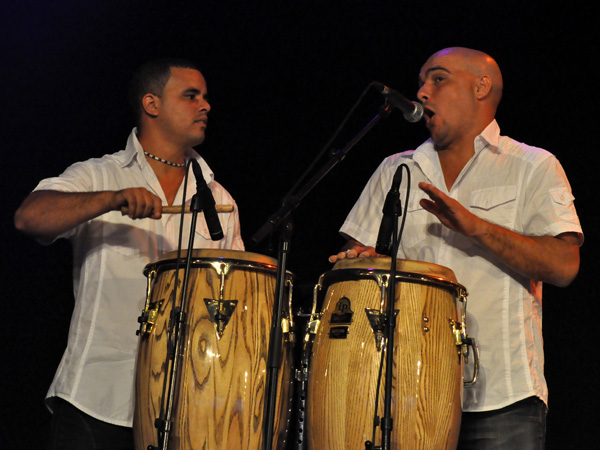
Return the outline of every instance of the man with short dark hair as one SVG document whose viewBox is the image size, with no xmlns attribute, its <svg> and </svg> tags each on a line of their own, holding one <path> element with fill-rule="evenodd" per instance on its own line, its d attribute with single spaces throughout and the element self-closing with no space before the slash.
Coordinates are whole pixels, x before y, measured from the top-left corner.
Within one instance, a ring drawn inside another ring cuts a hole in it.
<svg viewBox="0 0 600 450">
<path fill-rule="evenodd" d="M 195 247 L 244 250 L 236 204 L 228 192 L 217 182 L 205 161 L 191 148 L 204 142 L 209 108 L 205 79 L 194 64 L 179 60 L 159 60 L 146 63 L 134 74 L 131 91 L 138 115 L 138 125 L 130 135 L 125 150 L 72 165 L 58 177 L 43 179 L 15 213 L 15 227 L 44 243 L 49 243 L 59 238 L 67 238 L 73 245 L 75 306 L 66 350 L 47 396 L 48 405 L 54 411 L 51 448 L 89 448 L 124 449 L 133 447 L 132 427 L 135 364 L 137 347 L 137 318 L 144 306 L 146 281 L 143 275 L 144 267 L 165 253 L 178 249 L 180 215 L 162 214 L 162 206 L 189 203 L 197 188 L 194 176 L 189 177 L 186 198 L 183 198 L 186 161 L 195 158 L 217 204 L 233 206 L 233 212 L 218 214 L 225 236 L 219 241 L 212 241 L 204 219 L 197 221 Z M 188 214 L 184 220 L 182 242 L 187 243 L 191 221 Z M 126 217 L 121 214 L 121 207 L 129 208 Z"/>
<path fill-rule="evenodd" d="M 347 257 L 376 256 L 375 248 L 384 201 L 397 168 L 404 163 L 410 168 L 412 182 L 409 204 L 404 212 L 407 221 L 397 257 L 439 264 L 451 268 L 469 292 L 467 331 L 479 344 L 481 358 L 479 382 L 473 387 L 465 389 L 459 449 L 544 449 L 547 389 L 543 371 L 544 360 L 542 336 L 542 282 L 566 287 L 576 277 L 579 267 L 579 247 L 583 242 L 583 234 L 575 209 L 571 189 L 560 163 L 547 151 L 520 143 L 502 135 L 494 116 L 502 95 L 503 82 L 498 64 L 488 55 L 477 50 L 455 47 L 441 50 L 430 57 L 420 70 L 418 97 L 424 108 L 426 125 L 432 137 L 415 150 L 393 155 L 385 159 L 373 175 L 340 230 L 348 240 L 345 251 L 331 257 L 330 262 Z M 405 199 L 406 187 L 400 197 Z"/>
</svg>

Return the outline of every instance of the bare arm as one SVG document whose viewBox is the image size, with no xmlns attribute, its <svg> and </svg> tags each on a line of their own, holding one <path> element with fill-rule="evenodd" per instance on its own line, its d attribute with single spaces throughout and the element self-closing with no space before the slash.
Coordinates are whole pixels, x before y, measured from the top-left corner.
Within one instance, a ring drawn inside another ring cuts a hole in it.
<svg viewBox="0 0 600 450">
<path fill-rule="evenodd" d="M 432 185 L 425 183 L 419 183 L 419 187 L 428 194 L 431 199 L 422 199 L 420 203 L 423 208 L 434 215 L 446 226 L 452 230 L 474 239 L 485 248 L 489 250 L 499 258 L 506 265 L 519 273 L 528 277 L 562 287 L 569 285 L 577 275 L 579 268 L 579 247 L 577 233 L 566 233 L 556 236 L 525 236 L 488 222 L 472 214 L 457 201 L 449 197 Z"/>
<path fill-rule="evenodd" d="M 26 198 L 15 214 L 14 220 L 15 226 L 18 230 L 35 237 L 43 242 L 51 242 L 54 238 L 78 225 L 110 211 L 119 210 L 123 205 L 129 208 L 128 216 L 133 219 L 149 217 L 156 219 L 161 218 L 161 199 L 144 188 L 129 188 L 118 191 L 107 191 L 76 193 L 70 193 L 47 190 L 35 191 Z"/>
</svg>

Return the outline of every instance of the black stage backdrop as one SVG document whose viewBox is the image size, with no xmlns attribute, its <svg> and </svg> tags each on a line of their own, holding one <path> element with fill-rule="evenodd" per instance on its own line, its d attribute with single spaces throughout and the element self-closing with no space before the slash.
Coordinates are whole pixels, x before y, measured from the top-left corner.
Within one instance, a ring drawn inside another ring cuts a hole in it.
<svg viewBox="0 0 600 450">
<path fill-rule="evenodd" d="M 375 79 L 415 98 L 418 70 L 429 55 L 440 48 L 457 45 L 482 49 L 497 59 L 505 77 L 505 95 L 497 117 L 504 135 L 548 149 L 559 157 L 570 179 L 586 236 L 579 278 L 566 290 L 546 286 L 544 300 L 546 370 L 550 392 L 547 449 L 587 449 L 600 438 L 595 411 L 598 402 L 596 330 L 598 311 L 593 259 L 596 252 L 594 182 L 598 162 L 595 114 L 597 101 L 597 6 L 592 2 L 549 5 L 545 2 L 443 2 L 321 1 L 238 2 L 206 0 L 193 2 L 68 0 L 49 2 L 23 0 L 3 2 L 0 18 L 0 72 L 2 140 L 3 243 L 2 354 L 2 407 L 0 448 L 39 450 L 49 417 L 42 402 L 64 348 L 72 306 L 70 246 L 62 241 L 46 248 L 13 230 L 12 213 L 41 178 L 59 174 L 71 163 L 122 149 L 133 124 L 125 101 L 126 85 L 132 70 L 149 57 L 182 56 L 199 61 L 207 80 L 212 108 L 205 144 L 199 148 L 222 184 L 231 192 L 240 207 L 243 236 L 246 241 L 279 206 L 282 198 L 315 157 L 367 85 Z M 302 203 L 293 215 L 295 227 L 289 265 L 299 278 L 297 308 L 320 274 L 331 268 L 326 258 L 344 244 L 337 231 L 373 170 L 385 156 L 417 145 L 428 136 L 423 124 L 407 124 L 397 112 L 376 126 Z M 340 148 L 375 114 L 382 101 L 374 91 L 366 99 L 333 147 Z M 255 251 L 269 253 L 264 246 Z"/>
</svg>

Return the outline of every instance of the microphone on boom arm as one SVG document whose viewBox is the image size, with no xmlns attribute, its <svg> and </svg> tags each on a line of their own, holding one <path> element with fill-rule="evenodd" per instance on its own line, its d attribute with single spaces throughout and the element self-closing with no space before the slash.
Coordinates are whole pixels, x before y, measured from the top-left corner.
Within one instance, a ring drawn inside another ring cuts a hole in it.
<svg viewBox="0 0 600 450">
<path fill-rule="evenodd" d="M 394 107 L 401 110 L 405 119 L 410 122 L 417 122 L 422 119 L 424 112 L 422 104 L 417 102 L 413 102 L 409 100 L 403 95 L 397 91 L 379 82 L 373 82 L 373 86 L 382 94 L 386 97 L 387 102 Z"/>
</svg>

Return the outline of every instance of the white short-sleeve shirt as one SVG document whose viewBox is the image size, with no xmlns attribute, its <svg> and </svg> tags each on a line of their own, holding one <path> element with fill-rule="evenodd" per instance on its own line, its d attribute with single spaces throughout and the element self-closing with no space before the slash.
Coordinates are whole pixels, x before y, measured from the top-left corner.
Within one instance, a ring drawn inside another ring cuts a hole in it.
<svg viewBox="0 0 600 450">
<path fill-rule="evenodd" d="M 132 426 L 134 402 L 134 377 L 138 338 L 135 333 L 139 325 L 136 321 L 145 304 L 146 280 L 142 272 L 145 266 L 167 252 L 177 250 L 180 224 L 180 214 L 164 214 L 160 220 L 149 219 L 132 220 L 117 211 L 113 211 L 82 224 L 61 236 L 70 240 L 73 247 L 73 263 L 75 304 L 69 332 L 68 344 L 48 393 L 47 398 L 58 396 L 68 401 L 86 413 L 100 420 L 122 426 Z M 134 129 L 130 135 L 125 150 L 99 158 L 73 164 L 59 177 L 42 180 L 35 190 L 54 190 L 66 192 L 87 192 L 122 189 L 132 187 L 144 187 L 158 196 L 167 203 L 159 182 L 144 155 Z M 198 215 L 194 247 L 243 250 L 237 206 L 228 192 L 214 180 L 213 173 L 203 159 L 190 148 L 187 156 L 196 158 L 217 204 L 234 206 L 234 212 L 218 214 L 225 236 L 221 241 L 212 241 L 202 214 Z M 190 173 L 185 201 L 189 204 L 196 191 L 196 181 Z M 189 213 L 184 220 L 182 246 L 187 249 L 191 221 Z M 184 186 L 182 182 L 174 204 L 182 204 Z"/>
<path fill-rule="evenodd" d="M 464 411 L 481 411 L 497 409 L 534 395 L 548 402 L 547 387 L 543 372 L 544 360 L 542 334 L 542 283 L 515 273 L 474 241 L 443 226 L 436 217 L 423 209 L 418 202 L 427 195 L 416 186 L 421 181 L 428 182 L 459 202 L 477 216 L 521 234 L 533 236 L 554 236 L 567 232 L 578 232 L 581 245 L 583 237 L 570 186 L 561 165 L 553 155 L 542 149 L 529 146 L 500 135 L 498 124 L 494 120 L 475 140 L 475 154 L 462 171 L 449 192 L 446 187 L 438 156 L 430 139 L 414 150 L 393 155 L 385 159 L 372 176 L 340 230 L 343 235 L 370 246 L 375 246 L 385 198 L 397 168 L 403 163 L 410 167 L 411 185 L 408 205 L 403 211 L 407 218 L 397 257 L 440 264 L 454 270 L 458 280 L 469 291 L 467 333 L 478 341 L 481 358 L 479 382 L 474 387 L 465 389 L 463 403 Z M 405 180 L 401 186 L 400 197 L 404 203 L 407 184 Z M 465 376 L 470 379 L 471 368 L 467 366 Z"/>
</svg>

